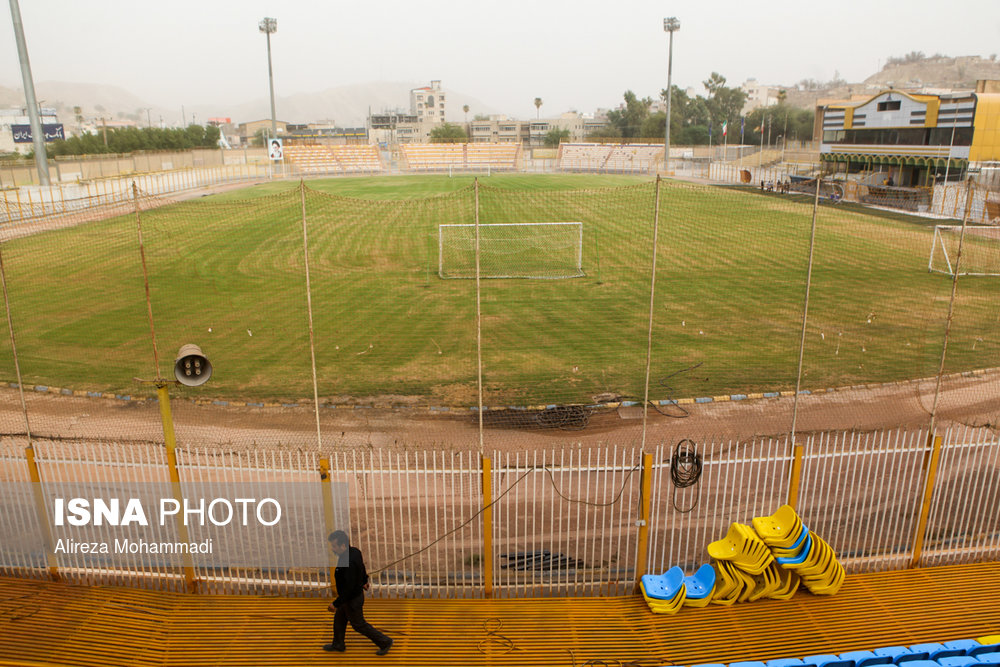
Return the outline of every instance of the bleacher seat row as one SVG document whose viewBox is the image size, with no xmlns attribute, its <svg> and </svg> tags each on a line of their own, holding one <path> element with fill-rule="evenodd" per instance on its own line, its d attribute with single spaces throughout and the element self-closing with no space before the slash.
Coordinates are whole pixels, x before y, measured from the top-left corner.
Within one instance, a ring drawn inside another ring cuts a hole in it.
<svg viewBox="0 0 1000 667">
<path fill-rule="evenodd" d="M 290 145 L 285 147 L 285 157 L 289 164 L 303 174 L 324 173 L 328 174 L 349 173 L 381 173 L 384 168 L 376 147 L 372 145 Z"/>
<path fill-rule="evenodd" d="M 727 665 L 720 663 L 702 663 L 691 667 L 870 667 L 880 665 L 900 665 L 904 667 L 972 667 L 1000 665 L 1000 634 L 984 636 L 977 639 L 963 639 L 947 641 L 940 643 L 924 643 L 907 646 L 892 646 L 875 648 L 871 650 L 857 650 L 845 652 L 838 655 L 830 654 L 811 655 L 800 658 L 781 658 L 764 661 L 731 662 Z"/>
<path fill-rule="evenodd" d="M 452 170 L 469 171 L 509 171 L 518 169 L 521 152 L 521 145 L 517 143 L 436 143 L 434 144 L 400 144 L 400 153 L 404 169 L 411 171 L 445 171 Z"/>
<path fill-rule="evenodd" d="M 650 173 L 655 171 L 663 161 L 663 145 L 653 144 L 607 144 L 585 143 L 564 143 L 560 145 L 557 160 L 558 170 L 574 172 L 631 173 Z"/>
</svg>

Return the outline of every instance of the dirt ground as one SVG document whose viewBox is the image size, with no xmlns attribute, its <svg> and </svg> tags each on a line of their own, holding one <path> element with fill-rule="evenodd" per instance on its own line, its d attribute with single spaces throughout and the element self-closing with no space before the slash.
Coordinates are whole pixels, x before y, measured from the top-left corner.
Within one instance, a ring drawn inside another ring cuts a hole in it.
<svg viewBox="0 0 1000 667">
<path fill-rule="evenodd" d="M 422 408 L 388 409 L 322 407 L 319 412 L 322 450 L 369 447 L 393 450 L 475 450 L 479 448 L 478 419 L 473 411 L 454 409 L 443 413 Z M 267 408 L 199 405 L 175 396 L 172 405 L 179 445 L 238 452 L 259 447 L 296 450 L 317 450 L 316 411 L 309 405 Z M 32 436 L 44 440 L 105 441 L 161 444 L 163 440 L 159 409 L 155 403 L 47 394 L 29 391 L 25 395 Z M 901 428 L 911 430 L 929 427 L 936 381 L 930 379 L 898 385 L 846 390 L 799 396 L 796 421 L 796 433 L 848 430 L 865 431 Z M 791 431 L 794 397 L 683 405 L 686 416 L 675 406 L 666 415 L 649 408 L 646 438 L 647 448 L 688 438 L 698 441 L 748 440 L 754 437 L 783 437 Z M 538 448 L 603 448 L 610 445 L 637 446 L 642 443 L 642 407 L 595 410 L 585 427 L 579 430 L 515 426 L 484 429 L 483 446 L 489 450 L 526 451 Z M 937 414 L 938 430 L 958 424 L 1000 430 L 1000 369 L 980 375 L 944 379 Z M 18 390 L 0 388 L 0 435 L 22 441 L 26 428 Z"/>
</svg>

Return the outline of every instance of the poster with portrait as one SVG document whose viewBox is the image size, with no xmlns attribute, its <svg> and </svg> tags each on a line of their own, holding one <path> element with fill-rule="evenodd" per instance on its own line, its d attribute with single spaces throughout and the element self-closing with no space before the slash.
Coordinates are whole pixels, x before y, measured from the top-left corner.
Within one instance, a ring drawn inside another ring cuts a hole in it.
<svg viewBox="0 0 1000 667">
<path fill-rule="evenodd" d="M 280 138 L 272 138 L 268 140 L 269 152 L 269 158 L 275 161 L 279 161 L 283 159 L 283 140 Z"/>
</svg>

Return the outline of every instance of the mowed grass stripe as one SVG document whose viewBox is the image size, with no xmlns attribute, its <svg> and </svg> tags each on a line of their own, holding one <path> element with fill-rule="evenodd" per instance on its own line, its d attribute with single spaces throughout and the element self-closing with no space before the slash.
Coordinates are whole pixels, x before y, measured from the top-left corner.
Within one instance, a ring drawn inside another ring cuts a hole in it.
<svg viewBox="0 0 1000 667">
<path fill-rule="evenodd" d="M 362 399 L 401 394 L 425 397 L 428 402 L 465 405 L 475 397 L 475 281 L 437 278 L 438 224 L 474 221 L 473 179 L 422 176 L 312 181 L 305 193 L 320 395 Z M 587 402 L 604 390 L 641 396 L 645 368 L 655 184 L 630 177 L 503 175 L 480 179 L 480 221 L 485 222 L 584 222 L 584 279 L 482 281 L 484 373 L 488 403 Z M 675 397 L 735 393 L 794 387 L 812 212 L 811 200 L 664 182 L 661 189 L 657 291 L 654 306 L 653 389 Z M 300 190 L 283 182 L 142 213 L 157 334 L 165 372 L 178 345 L 196 341 L 211 355 L 217 373 L 210 384 L 189 394 L 278 400 L 311 396 Z M 807 387 L 895 380 L 934 374 L 939 358 L 951 280 L 926 270 L 933 228 L 921 221 L 823 205 L 819 215 L 805 364 Z M 131 377 L 151 375 L 152 361 L 133 215 L 14 240 L 5 246 L 22 370 L 28 383 L 141 393 Z M 996 366 L 1000 355 L 996 336 L 998 284 L 994 279 L 962 280 L 949 353 L 949 371 Z M 0 349 L 0 368 L 12 369 L 9 344 Z"/>
</svg>

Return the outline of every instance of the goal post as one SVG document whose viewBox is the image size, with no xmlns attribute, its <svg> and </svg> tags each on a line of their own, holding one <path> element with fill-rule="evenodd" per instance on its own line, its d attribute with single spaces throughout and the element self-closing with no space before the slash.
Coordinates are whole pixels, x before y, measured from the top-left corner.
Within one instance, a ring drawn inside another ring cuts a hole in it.
<svg viewBox="0 0 1000 667">
<path fill-rule="evenodd" d="M 960 276 L 1000 276 L 1000 227 L 989 225 L 966 225 L 964 242 L 962 248 L 961 265 L 957 267 Z M 928 267 L 928 271 L 954 276 L 958 258 L 958 250 L 962 232 L 962 225 L 935 225 L 934 234 Z"/>
<path fill-rule="evenodd" d="M 480 278 L 559 279 L 583 277 L 583 222 L 532 222 L 527 223 L 491 223 L 478 225 L 479 235 Z M 439 246 L 439 277 L 446 279 L 468 279 L 476 277 L 476 224 L 440 224 L 438 236 Z"/>
</svg>

